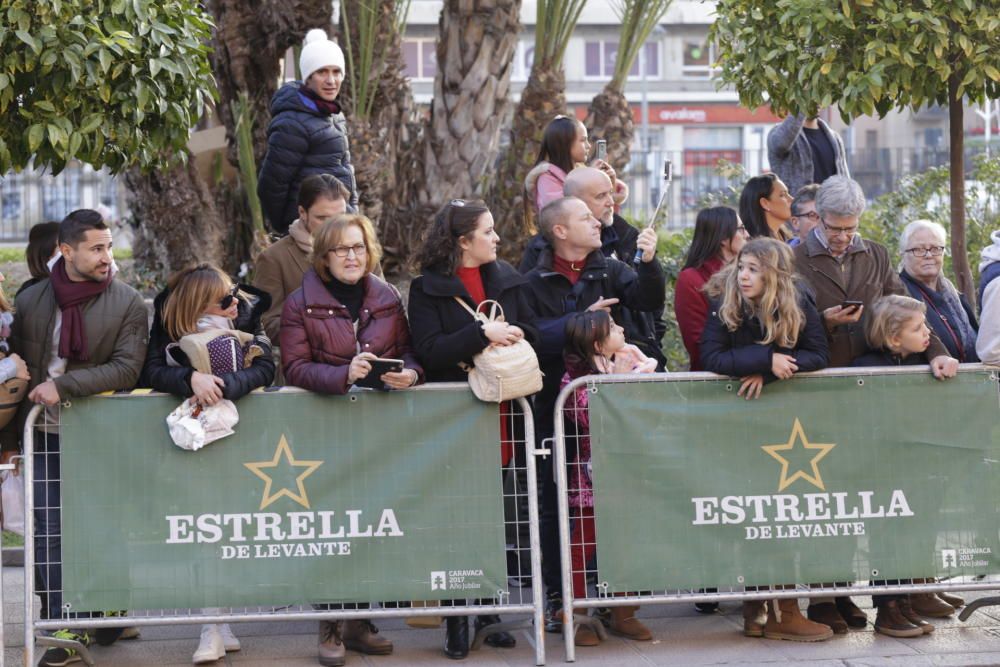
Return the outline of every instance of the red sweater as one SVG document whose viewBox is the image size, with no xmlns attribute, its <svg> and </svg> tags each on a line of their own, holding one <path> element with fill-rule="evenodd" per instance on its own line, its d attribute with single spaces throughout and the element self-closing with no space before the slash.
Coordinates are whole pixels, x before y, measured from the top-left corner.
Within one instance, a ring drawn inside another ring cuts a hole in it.
<svg viewBox="0 0 1000 667">
<path fill-rule="evenodd" d="M 681 332 L 684 345 L 689 355 L 691 371 L 702 371 L 699 354 L 699 341 L 708 316 L 708 300 L 702 289 L 705 283 L 716 273 L 723 268 L 724 263 L 721 257 L 716 256 L 696 268 L 685 268 L 679 275 L 675 289 L 674 312 Z"/>
</svg>

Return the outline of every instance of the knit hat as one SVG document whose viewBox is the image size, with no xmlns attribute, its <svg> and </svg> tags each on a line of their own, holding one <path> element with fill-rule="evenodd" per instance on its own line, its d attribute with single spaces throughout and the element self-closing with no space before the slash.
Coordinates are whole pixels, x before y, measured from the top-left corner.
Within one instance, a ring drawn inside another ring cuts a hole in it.
<svg viewBox="0 0 1000 667">
<path fill-rule="evenodd" d="M 308 31 L 305 37 L 299 60 L 300 73 L 303 81 L 307 80 L 312 73 L 324 67 L 331 66 L 339 67 L 341 71 L 346 73 L 344 54 L 340 47 L 329 39 L 326 32 L 321 29 L 313 29 Z"/>
</svg>

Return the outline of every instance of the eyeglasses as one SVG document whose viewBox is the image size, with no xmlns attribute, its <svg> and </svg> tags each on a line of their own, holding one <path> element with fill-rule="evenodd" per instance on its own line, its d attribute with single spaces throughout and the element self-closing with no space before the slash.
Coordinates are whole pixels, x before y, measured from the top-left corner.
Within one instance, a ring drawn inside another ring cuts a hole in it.
<svg viewBox="0 0 1000 667">
<path fill-rule="evenodd" d="M 834 236 L 845 235 L 851 237 L 859 230 L 857 225 L 849 227 L 838 227 L 830 226 L 824 219 L 820 218 L 820 221 L 824 229 L 830 234 Z"/>
<path fill-rule="evenodd" d="M 797 213 L 793 211 L 793 217 L 800 218 L 807 218 L 811 220 L 816 221 L 820 220 L 819 214 L 815 211 L 811 211 L 807 213 Z"/>
<path fill-rule="evenodd" d="M 233 285 L 231 291 L 222 298 L 219 303 L 220 310 L 228 310 L 236 300 L 239 287 L 238 285 Z"/>
<path fill-rule="evenodd" d="M 340 258 L 347 258 L 353 250 L 353 252 L 356 257 L 360 257 L 366 255 L 366 248 L 365 244 L 362 243 L 351 246 L 337 246 L 328 251 L 333 253 Z"/>
<path fill-rule="evenodd" d="M 945 250 L 945 246 L 930 246 L 932 247 L 919 248 L 921 247 L 907 249 L 903 252 L 911 253 L 914 257 L 924 258 L 929 256 L 938 257 L 943 255 Z"/>
</svg>

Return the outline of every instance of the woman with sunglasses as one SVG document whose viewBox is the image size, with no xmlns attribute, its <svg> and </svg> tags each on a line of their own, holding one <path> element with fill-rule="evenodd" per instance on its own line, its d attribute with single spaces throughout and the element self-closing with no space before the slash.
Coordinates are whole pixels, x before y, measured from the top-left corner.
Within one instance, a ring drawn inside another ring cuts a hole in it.
<svg viewBox="0 0 1000 667">
<path fill-rule="evenodd" d="M 223 399 L 236 400 L 257 388 L 268 386 L 274 378 L 275 370 L 270 341 L 264 332 L 261 317 L 270 305 L 270 295 L 252 287 L 234 284 L 222 270 L 212 264 L 202 264 L 181 270 L 170 278 L 167 287 L 154 300 L 154 317 L 146 359 L 139 385 L 159 391 L 193 398 L 203 406 L 213 406 Z M 207 343 L 204 357 L 211 360 L 212 373 L 198 372 L 179 345 L 183 337 L 215 330 L 241 331 L 253 337 L 247 348 L 253 348 L 253 354 L 237 355 L 253 361 L 237 365 L 229 364 L 230 354 L 213 355 L 211 347 L 217 340 Z M 240 643 L 227 624 L 203 624 L 199 645 L 193 656 L 194 664 L 212 663 L 225 656 L 226 651 L 240 651 Z"/>
<path fill-rule="evenodd" d="M 496 258 L 499 238 L 494 229 L 494 219 L 483 201 L 457 199 L 450 202 L 439 212 L 418 256 L 422 274 L 411 283 L 408 310 L 416 353 L 432 382 L 467 382 L 467 376 L 460 364 L 472 365 L 473 357 L 491 345 L 510 345 L 524 338 L 533 343 L 536 331 L 530 324 L 533 317 L 526 300 L 527 281 L 513 266 Z M 445 649 L 446 657 L 457 659 L 466 657 L 469 650 L 468 618 L 448 616 Z M 484 324 L 472 317 L 469 310 L 476 310 L 484 300 L 496 300 L 503 309 L 505 321 Z M 512 434 L 509 428 L 518 421 L 501 418 L 501 463 L 506 468 L 513 457 Z M 516 639 L 508 632 L 497 632 L 486 636 L 485 644 L 495 647 L 510 648 L 516 645 Z M 500 621 L 496 615 L 479 615 L 475 621 L 475 630 Z M 503 407 L 500 414 L 510 414 L 510 408 Z"/>
</svg>

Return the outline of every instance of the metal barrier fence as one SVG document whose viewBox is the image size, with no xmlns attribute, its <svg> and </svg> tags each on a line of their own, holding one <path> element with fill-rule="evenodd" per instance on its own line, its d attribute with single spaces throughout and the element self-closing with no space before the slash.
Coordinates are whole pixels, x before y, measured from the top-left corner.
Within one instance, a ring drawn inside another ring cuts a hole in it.
<svg viewBox="0 0 1000 667">
<path fill-rule="evenodd" d="M 1000 557 L 995 517 L 1000 505 L 994 463 L 997 458 L 998 369 L 975 364 L 961 364 L 957 380 L 934 381 L 926 367 L 838 368 L 800 375 L 765 387 L 762 397 L 750 402 L 735 397 L 740 381 L 708 373 L 585 376 L 574 380 L 562 390 L 555 404 L 554 464 L 557 484 L 566 661 L 575 661 L 575 624 L 585 623 L 603 639 L 606 632 L 596 616 L 573 616 L 588 609 L 629 605 L 760 600 L 785 598 L 1000 589 Z M 828 562 L 811 567 L 809 545 L 786 539 L 811 534 L 823 540 L 839 540 L 804 523 L 824 514 L 862 520 L 845 522 L 854 542 L 822 541 Z M 791 496 L 807 483 L 826 492 L 869 481 L 878 490 L 878 468 L 891 468 L 892 501 L 862 490 L 852 515 L 847 493 L 807 494 L 801 504 Z M 793 445 L 815 450 L 811 473 L 804 467 L 789 476 Z M 914 447 L 929 467 L 915 476 L 899 458 L 900 447 Z M 962 394 L 961 408 L 943 400 L 931 413 L 924 396 L 932 391 Z M 778 495 L 791 486 L 784 496 L 749 496 L 777 478 L 778 463 L 783 461 Z M 915 511 L 922 523 L 887 534 L 888 517 L 911 519 Z M 887 451 L 865 458 L 855 441 L 866 443 L 878 438 Z M 920 533 L 918 554 L 896 554 L 894 548 L 906 552 L 909 531 Z M 964 621 L 976 607 L 1000 603 L 1000 597 L 971 603 L 959 617 Z M 700 485 L 706 476 L 725 476 L 721 491 Z M 593 497 L 591 517 L 584 517 L 586 481 L 591 482 Z M 757 548 L 769 542 L 775 564 L 763 563 Z M 700 452 L 695 459 L 683 459 L 685 448 L 677 443 L 692 434 L 687 446 Z M 827 414 L 810 410 L 809 401 L 825 399 Z M 803 523 L 781 525 L 781 512 Z M 909 414 L 898 412 L 901 401 L 913 401 Z M 773 502 L 780 514 L 762 518 Z M 842 451 L 817 465 L 836 446 Z M 589 407 L 576 394 L 583 388 Z M 681 497 L 666 497 L 673 486 Z M 701 529 L 717 531 L 706 539 Z"/>
<path fill-rule="evenodd" d="M 99 498 L 86 511 L 95 515 L 95 523 L 89 528 L 95 532 L 93 548 L 103 550 L 85 555 L 80 548 L 72 555 L 55 551 L 73 540 L 79 542 L 81 532 L 87 532 L 70 522 L 84 510 L 63 504 L 63 499 L 71 496 L 67 490 L 72 482 L 78 489 L 85 484 L 96 490 L 95 484 L 102 484 L 101 477 L 77 468 L 66 468 L 67 451 L 73 448 L 92 449 L 96 442 L 105 440 L 112 431 L 93 426 L 105 420 L 121 422 L 121 417 L 130 413 L 129 406 L 149 402 L 158 396 L 163 402 L 164 396 L 141 390 L 134 392 L 124 392 L 68 402 L 49 410 L 36 405 L 29 413 L 24 430 L 26 532 L 25 537 L 25 580 L 24 595 L 25 617 L 25 664 L 35 664 L 36 646 L 70 648 L 78 651 L 85 664 L 94 665 L 94 657 L 81 643 L 49 636 L 43 633 L 64 629 L 79 630 L 147 626 L 276 621 L 375 619 L 395 617 L 473 616 L 494 614 L 515 615 L 531 615 L 528 620 L 494 623 L 477 630 L 471 644 L 473 650 L 480 648 L 487 635 L 497 631 L 533 628 L 536 665 L 544 665 L 544 644 L 542 588 L 536 584 L 529 589 L 530 583 L 540 581 L 540 553 L 538 529 L 538 506 L 536 492 L 536 451 L 531 411 L 528 402 L 523 399 L 503 404 L 498 412 L 499 420 L 481 416 L 496 427 L 503 421 L 512 453 L 510 461 L 502 471 L 503 477 L 497 488 L 502 488 L 503 507 L 497 510 L 502 516 L 506 547 L 506 552 L 492 557 L 506 560 L 506 584 L 477 595 L 478 600 L 450 599 L 441 592 L 429 594 L 424 601 L 417 603 L 405 602 L 420 599 L 410 593 L 396 596 L 388 595 L 374 599 L 354 597 L 351 602 L 324 601 L 323 605 L 306 604 L 310 599 L 288 600 L 288 604 L 275 605 L 219 607 L 199 604 L 185 585 L 188 579 L 178 578 L 177 585 L 189 599 L 188 606 L 175 605 L 169 608 L 130 609 L 110 618 L 104 612 L 76 611 L 82 609 L 94 609 L 96 606 L 75 606 L 68 600 L 80 598 L 80 592 L 71 589 L 71 583 L 63 585 L 75 570 L 74 581 L 91 583 L 79 577 L 79 570 L 90 576 L 87 562 L 96 569 L 102 559 L 117 557 L 101 541 L 101 520 L 123 524 L 112 530 L 126 532 L 133 529 L 126 525 L 129 520 L 140 522 L 152 516 L 162 520 L 162 505 L 149 512 L 142 506 L 147 499 L 142 492 L 121 500 L 120 509 L 126 510 L 115 518 L 101 516 L 102 506 Z M 276 421 L 259 416 L 267 402 L 293 394 L 297 402 L 308 399 L 331 401 L 328 405 L 364 405 L 366 400 L 380 403 L 370 408 L 369 415 L 378 415 L 401 405 L 411 405 L 410 413 L 396 414 L 395 419 L 402 421 L 390 427 L 384 427 L 387 414 L 382 414 L 383 424 L 371 424 L 372 430 L 395 428 L 394 434 L 407 433 L 407 418 L 413 419 L 413 402 L 419 400 L 447 403 L 451 394 L 469 394 L 470 412 L 483 405 L 474 400 L 465 384 L 439 383 L 387 395 L 375 392 L 352 392 L 345 397 L 322 397 L 294 388 L 253 392 L 237 404 L 241 412 L 241 422 L 235 435 L 228 436 L 229 443 L 239 439 L 240 451 L 253 444 L 253 438 L 260 438 L 260 430 L 270 431 Z M 182 452 L 169 443 L 162 420 L 169 407 L 161 413 L 160 423 L 132 423 L 129 429 L 144 434 L 143 439 L 155 443 L 146 450 L 158 452 L 154 462 L 148 462 L 145 467 L 157 467 L 156 477 L 173 474 L 164 464 L 164 457 L 188 456 L 208 461 L 204 456 L 218 453 L 228 442 L 224 439 L 197 452 Z M 184 518 L 165 517 L 172 520 L 170 542 L 209 542 L 213 536 L 199 523 L 203 516 L 184 524 Z M 386 470 L 393 477 L 374 484 L 381 492 L 404 508 L 416 502 L 413 498 L 398 498 L 400 482 L 411 470 Z M 137 475 L 136 459 L 126 458 L 122 461 L 103 461 L 107 476 L 103 478 L 103 485 L 112 486 L 119 483 L 121 476 Z M 430 591 L 448 586 L 447 590 L 473 588 L 478 586 L 455 584 L 464 580 L 458 574 L 469 574 L 464 581 L 474 581 L 471 573 L 450 571 L 430 572 Z M 281 441 L 271 463 L 276 463 L 284 446 L 289 465 L 319 465 L 321 461 L 302 461 L 311 450 L 295 448 L 295 457 L 286 444 L 282 425 Z M 191 478 L 189 487 L 177 489 L 180 498 L 197 493 L 200 481 L 198 468 L 211 467 L 211 463 L 197 464 L 190 458 Z M 408 456 L 422 456 L 437 443 L 412 442 L 405 438 L 393 440 L 391 446 L 405 442 Z M 176 573 L 197 581 L 198 568 L 207 565 L 201 560 L 177 564 Z M 267 476 L 261 510 L 284 493 L 293 499 L 296 495 L 289 487 L 278 493 L 271 492 L 271 477 Z M 287 408 L 291 403 L 285 400 L 277 421 L 288 421 L 290 428 L 300 428 L 303 418 Z M 138 553 L 150 545 L 137 535 L 129 545 Z M 261 536 L 250 537 L 254 525 L 260 530 L 259 519 L 257 524 L 245 523 L 245 529 L 251 541 L 248 549 L 261 547 L 251 542 Z M 299 492 L 304 498 L 296 501 L 304 507 L 310 507 L 302 482 L 303 476 L 298 476 Z M 120 578 L 120 588 L 126 590 L 135 579 L 124 570 Z M 357 517 L 353 516 L 347 538 L 366 535 L 353 521 Z M 74 402 L 84 403 L 82 410 L 88 414 L 69 419 Z M 455 497 L 455 517 L 461 517 L 467 500 Z M 315 437 L 326 447 L 333 439 L 327 429 Z M 475 527 L 467 520 L 460 526 L 462 542 L 470 535 L 467 526 Z M 332 528 L 324 524 L 323 531 L 335 538 L 342 533 L 347 522 L 344 517 L 339 534 L 332 534 Z M 345 420 L 337 424 L 347 432 L 355 433 Z M 107 591 L 99 588 L 89 599 L 98 599 Z M 130 591 L 109 591 L 113 594 L 135 595 L 135 588 Z M 269 464 L 242 464 L 248 468 L 266 468 Z M 466 435 L 469 427 L 468 417 L 459 413 L 455 419 L 465 419 Z M 316 406 L 310 405 L 299 410 L 310 410 L 309 415 L 317 414 Z M 492 523 L 482 530 L 499 531 L 498 524 Z M 138 562 L 148 565 L 151 572 L 157 564 L 147 560 Z M 384 528 L 385 510 L 375 535 Z M 108 603 L 96 609 L 116 609 L 115 605 Z M 261 487 L 260 480 L 240 469 Z M 140 572 L 139 576 L 155 577 L 155 573 Z M 86 429 L 86 437 L 80 437 L 81 423 Z M 499 504 L 488 498 L 485 502 L 492 507 Z M 463 432 L 459 427 L 451 432 L 460 436 Z M 225 517 L 242 515 L 214 515 L 223 517 L 222 523 L 227 525 Z M 160 545 L 152 544 L 154 548 L 165 550 L 161 540 Z M 280 530 L 275 526 L 264 526 L 265 530 Z M 330 570 L 330 579 L 336 579 L 336 571 Z M 370 478 L 366 472 L 359 472 L 357 476 Z M 150 488 L 150 497 L 156 496 L 156 489 Z M 226 567 L 231 567 L 241 562 L 233 560 Z M 35 619 L 40 605 L 42 618 Z M 491 457 L 491 451 L 476 456 Z M 45 613 L 57 607 L 60 613 Z M 240 428 L 245 425 L 246 430 L 241 438 Z M 214 577 L 215 571 L 208 568 L 207 573 Z M 331 450 L 330 458 L 341 450 Z M 266 582 L 246 582 L 267 586 Z M 299 437 L 299 444 L 310 437 Z M 440 456 L 441 446 L 433 449 Z M 379 466 L 381 458 L 370 465 Z M 302 530 L 293 524 L 290 530 Z M 454 595 L 472 595 L 471 591 Z M 351 465 L 338 459 L 337 464 Z M 161 429 L 163 434 L 155 434 L 156 429 Z M 41 575 L 33 587 L 33 579 Z M 461 443 L 468 448 L 469 440 Z M 434 575 L 442 575 L 439 582 Z M 324 512 L 332 517 L 335 512 Z M 371 524 L 366 534 L 371 535 Z M 292 568 L 292 563 L 281 567 Z M 391 525 L 388 534 L 392 535 Z"/>
</svg>

